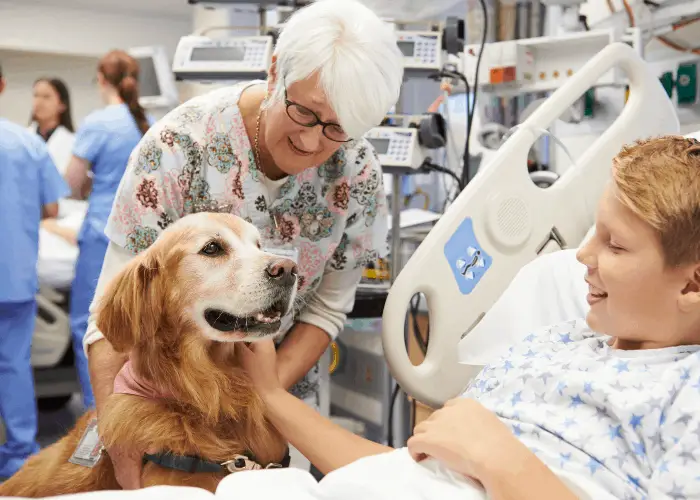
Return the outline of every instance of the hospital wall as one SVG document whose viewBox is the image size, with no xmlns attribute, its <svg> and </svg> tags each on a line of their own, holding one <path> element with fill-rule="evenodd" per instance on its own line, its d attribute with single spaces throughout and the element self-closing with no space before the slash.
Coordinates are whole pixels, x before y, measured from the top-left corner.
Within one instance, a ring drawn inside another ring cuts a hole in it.
<svg viewBox="0 0 700 500">
<path fill-rule="evenodd" d="M 73 104 L 74 121 L 77 126 L 85 115 L 102 106 L 94 81 L 97 61 L 100 56 L 112 49 L 151 45 L 163 45 L 171 58 L 180 37 L 191 32 L 192 16 L 190 8 L 180 15 L 155 14 L 107 10 L 103 2 L 96 8 L 73 6 L 70 0 L 57 4 L 44 1 L 0 0 L 0 62 L 8 82 L 8 89 L 0 98 L 0 116 L 22 124 L 27 123 L 31 108 L 31 86 L 36 77 L 49 75 L 64 79 L 70 87 Z"/>
<path fill-rule="evenodd" d="M 97 62 L 97 58 L 82 56 L 10 51 L 0 50 L 0 59 L 8 82 L 6 90 L 0 97 L 0 116 L 20 124 L 28 124 L 32 102 L 32 85 L 36 79 L 47 76 L 60 78 L 65 81 L 71 92 L 74 126 L 77 126 L 88 113 L 102 106 L 94 79 Z"/>
<path fill-rule="evenodd" d="M 157 44 L 165 46 L 172 55 L 180 37 L 191 31 L 192 17 L 188 11 L 176 16 L 167 12 L 151 13 L 120 11 L 106 7 L 110 2 L 94 2 L 95 7 L 89 7 L 90 3 L 74 3 L 69 0 L 58 2 L 15 0 L 0 0 L 0 48 L 8 49 L 98 56 L 114 48 Z"/>
</svg>

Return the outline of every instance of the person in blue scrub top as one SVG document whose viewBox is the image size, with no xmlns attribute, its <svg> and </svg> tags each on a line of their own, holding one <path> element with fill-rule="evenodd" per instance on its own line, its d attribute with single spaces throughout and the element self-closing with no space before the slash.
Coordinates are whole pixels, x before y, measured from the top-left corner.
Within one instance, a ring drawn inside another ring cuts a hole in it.
<svg viewBox="0 0 700 500">
<path fill-rule="evenodd" d="M 82 198 L 89 192 L 87 214 L 78 237 L 79 252 L 71 294 L 70 320 L 76 367 L 80 381 L 85 408 L 94 407 L 94 399 L 89 377 L 88 364 L 82 345 L 87 328 L 89 311 L 108 244 L 104 231 L 120 181 L 124 173 L 130 154 L 151 124 L 139 102 L 138 87 L 139 66 L 136 60 L 123 51 L 111 51 L 101 59 L 98 66 L 97 81 L 105 107 L 89 115 L 76 133 L 73 155 L 65 175 L 74 197 Z"/>
<path fill-rule="evenodd" d="M 0 416 L 4 422 L 7 440 L 0 448 L 0 478 L 6 478 L 15 473 L 29 456 L 40 449 L 36 441 L 37 429 L 37 414 L 31 359 L 31 345 L 37 309 L 35 296 L 38 290 L 37 266 L 40 222 L 42 218 L 57 217 L 59 199 L 69 194 L 68 187 L 52 161 L 44 141 L 37 135 L 16 124 L 0 118 L 0 226 L 4 243 L 0 247 Z M 5 89 L 5 82 L 0 68 L 0 94 Z"/>
</svg>

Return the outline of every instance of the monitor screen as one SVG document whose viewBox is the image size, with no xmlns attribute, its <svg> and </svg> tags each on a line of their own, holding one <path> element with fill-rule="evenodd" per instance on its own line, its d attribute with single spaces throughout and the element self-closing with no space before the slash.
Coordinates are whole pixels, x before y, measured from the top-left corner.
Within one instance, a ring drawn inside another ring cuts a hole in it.
<svg viewBox="0 0 700 500">
<path fill-rule="evenodd" d="M 409 57 L 413 57 L 415 50 L 415 42 L 409 41 L 398 41 L 397 44 L 403 55 Z"/>
<path fill-rule="evenodd" d="M 142 97 L 156 97 L 161 96 L 162 93 L 158 79 L 153 58 L 151 57 L 143 57 L 137 59 L 139 66 L 139 95 Z"/>
<path fill-rule="evenodd" d="M 190 59 L 193 61 L 243 61 L 245 54 L 245 48 L 238 46 L 230 46 L 228 47 L 197 47 L 193 48 Z"/>
<path fill-rule="evenodd" d="M 390 139 L 386 139 L 368 138 L 368 140 L 378 154 L 386 154 L 388 150 L 390 142 Z"/>
</svg>

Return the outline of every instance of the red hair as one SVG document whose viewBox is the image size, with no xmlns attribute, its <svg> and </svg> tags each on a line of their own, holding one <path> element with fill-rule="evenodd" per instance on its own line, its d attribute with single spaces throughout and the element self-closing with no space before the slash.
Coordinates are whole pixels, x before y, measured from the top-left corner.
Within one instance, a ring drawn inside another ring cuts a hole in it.
<svg viewBox="0 0 700 500">
<path fill-rule="evenodd" d="M 98 67 L 98 71 L 104 76 L 105 80 L 117 90 L 120 97 L 128 108 L 143 135 L 148 130 L 150 126 L 146 117 L 145 111 L 139 103 L 138 78 L 139 78 L 139 64 L 135 59 L 125 52 L 121 50 L 113 50 L 101 58 Z"/>
</svg>

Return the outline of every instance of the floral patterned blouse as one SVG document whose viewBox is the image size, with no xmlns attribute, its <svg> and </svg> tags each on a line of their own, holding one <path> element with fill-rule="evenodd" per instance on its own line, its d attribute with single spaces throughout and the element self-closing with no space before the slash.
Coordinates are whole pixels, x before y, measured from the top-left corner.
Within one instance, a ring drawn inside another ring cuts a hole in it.
<svg viewBox="0 0 700 500">
<path fill-rule="evenodd" d="M 244 88 L 258 82 L 251 82 L 222 89 L 194 98 L 175 109 L 151 127 L 132 154 L 116 198 L 105 232 L 112 241 L 136 254 L 150 246 L 168 225 L 187 214 L 204 211 L 230 212 L 256 225 L 267 245 L 291 245 L 299 251 L 299 294 L 302 299 L 315 291 L 328 273 L 357 269 L 373 259 L 387 254 L 388 217 L 380 164 L 372 147 L 364 139 L 346 143 L 324 164 L 287 177 L 275 200 L 271 199 L 262 174 L 255 163 L 253 150 L 237 103 Z M 309 389 L 317 384 L 307 380 L 301 384 Z"/>
</svg>

